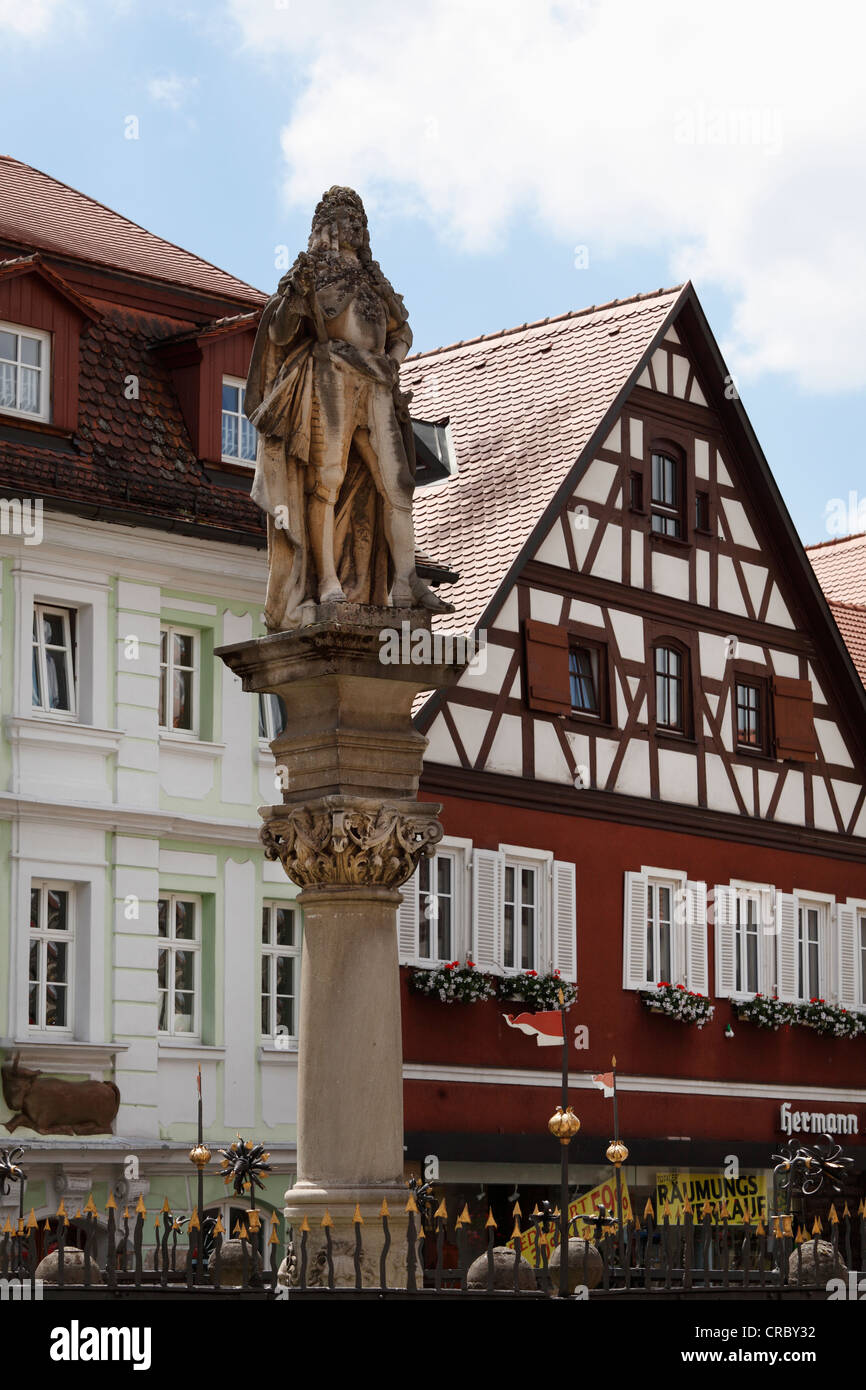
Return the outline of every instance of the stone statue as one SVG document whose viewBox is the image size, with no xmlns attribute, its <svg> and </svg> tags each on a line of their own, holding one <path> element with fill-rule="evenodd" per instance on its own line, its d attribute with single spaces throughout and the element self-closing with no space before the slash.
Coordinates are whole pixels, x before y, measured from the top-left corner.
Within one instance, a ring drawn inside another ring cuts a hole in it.
<svg viewBox="0 0 866 1390">
<path fill-rule="evenodd" d="M 300 253 L 262 313 L 249 371 L 244 409 L 260 435 L 252 497 L 268 514 L 269 577 L 265 616 L 269 632 L 293 630 L 315 620 L 317 603 L 339 601 L 454 611 L 416 575 L 412 513 L 414 453 L 407 398 L 398 391 L 399 367 L 413 341 L 405 306 L 371 256 L 366 217 L 361 199 L 351 188 L 331 187 L 315 209 L 307 253 Z"/>
</svg>

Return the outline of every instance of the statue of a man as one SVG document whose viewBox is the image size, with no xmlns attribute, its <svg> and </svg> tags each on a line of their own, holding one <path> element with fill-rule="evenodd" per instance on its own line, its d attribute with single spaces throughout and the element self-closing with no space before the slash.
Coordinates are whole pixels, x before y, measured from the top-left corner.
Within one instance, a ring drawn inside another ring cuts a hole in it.
<svg viewBox="0 0 866 1390">
<path fill-rule="evenodd" d="M 413 341 L 405 306 L 371 256 L 366 217 L 361 199 L 351 188 L 331 187 L 316 207 L 307 252 L 299 255 L 263 311 L 249 371 L 244 409 L 260 435 L 252 497 L 268 514 L 269 581 L 265 613 L 268 631 L 291 630 L 314 620 L 316 603 L 338 601 L 425 607 L 437 613 L 454 611 L 416 575 L 413 522 L 414 452 L 407 400 L 398 390 L 399 367 Z"/>
</svg>

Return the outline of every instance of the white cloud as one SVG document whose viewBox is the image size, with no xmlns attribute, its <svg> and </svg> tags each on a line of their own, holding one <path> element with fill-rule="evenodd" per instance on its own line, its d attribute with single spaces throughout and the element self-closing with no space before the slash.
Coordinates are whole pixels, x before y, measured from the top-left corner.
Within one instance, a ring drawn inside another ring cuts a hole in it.
<svg viewBox="0 0 866 1390">
<path fill-rule="evenodd" d="M 866 386 L 866 103 L 861 98 L 866 12 L 844 0 L 828 0 L 818 9 L 802 0 L 733 0 L 715 11 L 692 0 L 470 0 L 432 0 L 411 7 L 388 0 L 227 0 L 247 47 L 286 64 L 302 86 L 282 132 L 287 197 L 308 206 L 334 181 L 355 184 L 381 216 L 394 209 L 426 218 L 457 248 L 477 253 L 501 240 L 516 223 L 536 220 L 564 242 L 588 246 L 594 259 L 628 247 L 669 249 L 672 275 L 723 286 L 735 302 L 730 358 L 741 375 L 767 370 L 791 372 L 806 390 Z"/>
<path fill-rule="evenodd" d="M 32 40 L 53 33 L 55 17 L 61 15 L 65 7 L 64 0 L 23 0 L 0 0 L 0 34 L 6 33 Z"/>
<path fill-rule="evenodd" d="M 184 78 L 172 74 L 167 76 L 152 78 L 147 83 L 148 96 L 157 104 L 176 111 L 180 109 L 194 90 L 198 85 L 198 77 Z"/>
</svg>

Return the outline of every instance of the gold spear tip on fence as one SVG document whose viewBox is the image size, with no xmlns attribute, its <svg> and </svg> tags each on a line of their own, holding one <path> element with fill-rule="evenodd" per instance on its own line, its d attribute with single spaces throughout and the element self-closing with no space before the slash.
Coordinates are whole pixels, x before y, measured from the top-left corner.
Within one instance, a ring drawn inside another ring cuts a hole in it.
<svg viewBox="0 0 866 1390">
<path fill-rule="evenodd" d="M 324 1215 L 320 1224 L 324 1228 L 328 1228 L 333 1227 L 334 1224 L 329 1211 L 326 1207 Z"/>
<path fill-rule="evenodd" d="M 683 1202 L 683 1213 L 686 1215 L 693 1215 L 693 1209 L 688 1195 L 685 1195 Z"/>
<path fill-rule="evenodd" d="M 170 1205 L 168 1202 L 167 1198 L 165 1196 L 163 1205 L 161 1209 L 164 1214 L 170 1213 Z"/>
<path fill-rule="evenodd" d="M 78 1220 L 82 1220 L 83 1218 L 82 1212 L 79 1206 L 76 1211 L 73 1219 Z"/>
<path fill-rule="evenodd" d="M 390 1211 L 388 1205 L 387 1200 L 383 1198 L 379 1214 L 380 1218 L 390 1218 Z"/>
<path fill-rule="evenodd" d="M 33 1207 L 31 1207 L 26 1227 L 27 1231 L 38 1229 L 38 1223 L 35 1215 L 35 1211 Z"/>
<path fill-rule="evenodd" d="M 278 1245 L 279 1243 L 276 1227 L 272 1227 L 272 1228 L 268 1243 L 271 1245 Z"/>
<path fill-rule="evenodd" d="M 822 1234 L 823 1228 L 820 1218 L 816 1215 L 813 1222 L 812 1229 L 812 1236 L 819 1236 Z"/>
<path fill-rule="evenodd" d="M 200 1230 L 200 1223 L 197 1206 L 193 1210 L 188 1226 L 188 1230 Z"/>
<path fill-rule="evenodd" d="M 866 1214 L 866 1201 L 861 1198 L 858 1204 L 858 1215 L 862 1217 Z"/>
<path fill-rule="evenodd" d="M 251 1208 L 247 1217 L 250 1233 L 256 1233 L 260 1229 L 261 1223 L 261 1219 L 257 1208 Z"/>
<path fill-rule="evenodd" d="M 537 1201 L 531 1214 L 532 1217 L 541 1217 L 542 1214 L 537 1203 Z"/>
<path fill-rule="evenodd" d="M 654 1218 L 654 1208 L 651 1199 L 648 1198 L 643 1213 L 644 1218 Z"/>
<path fill-rule="evenodd" d="M 117 1203 L 114 1197 L 113 1193 L 110 1193 L 106 1203 L 106 1211 L 116 1210 L 117 1206 Z"/>
<path fill-rule="evenodd" d="M 63 1198 L 61 1198 L 56 1214 L 58 1218 L 67 1216 Z"/>
<path fill-rule="evenodd" d="M 828 1217 L 829 1222 L 833 1225 L 839 1224 L 839 1217 L 836 1211 L 835 1204 L 831 1204 Z"/>
<path fill-rule="evenodd" d="M 418 1208 L 415 1200 L 414 1193 L 410 1190 L 408 1198 L 404 1210 L 408 1213 L 418 1213 Z"/>
<path fill-rule="evenodd" d="M 221 1236 L 225 1234 L 225 1228 L 222 1222 L 221 1214 L 217 1219 L 217 1220 L 213 1229 L 213 1236 Z"/>
<path fill-rule="evenodd" d="M 617 1064 L 615 1055 L 611 1057 L 613 1058 L 611 1063 L 613 1068 L 615 1069 Z"/>
<path fill-rule="evenodd" d="M 805 1232 L 805 1230 L 801 1227 L 798 1231 L 797 1235 L 795 1239 L 795 1244 L 800 1245 L 806 1241 L 807 1239 Z"/>
<path fill-rule="evenodd" d="M 249 1240 L 249 1234 L 247 1228 L 245 1224 L 240 1224 L 239 1237 L 242 1241 Z"/>
<path fill-rule="evenodd" d="M 766 1235 L 767 1231 L 762 1215 L 759 1214 L 758 1225 L 757 1223 L 756 1234 L 760 1237 Z"/>
<path fill-rule="evenodd" d="M 723 1199 L 721 1203 L 719 1215 L 722 1220 L 729 1220 L 729 1214 L 726 1201 Z"/>
<path fill-rule="evenodd" d="M 489 1206 L 488 1212 L 488 1216 L 485 1224 L 486 1228 L 491 1228 L 496 1229 L 496 1223 L 493 1216 L 492 1210 Z"/>
<path fill-rule="evenodd" d="M 671 1208 L 669 1203 L 667 1199 L 665 1199 L 662 1212 L 663 1218 L 670 1218 L 671 1214 Z"/>
<path fill-rule="evenodd" d="M 783 1216 L 783 1233 L 785 1237 L 792 1236 L 793 1232 L 792 1227 L 792 1219 L 789 1213 Z"/>
<path fill-rule="evenodd" d="M 458 1223 L 462 1225 L 467 1225 L 471 1224 L 471 1218 L 468 1211 L 468 1202 L 464 1207 L 458 1219 Z"/>
<path fill-rule="evenodd" d="M 145 1216 L 147 1210 L 143 1199 L 143 1195 L 140 1194 L 136 1204 L 135 1211 L 136 1215 Z"/>
<path fill-rule="evenodd" d="M 352 1219 L 353 1224 L 360 1225 L 364 1224 L 363 1218 L 361 1214 L 359 1203 L 356 1203 Z"/>
<path fill-rule="evenodd" d="M 50 1222 L 46 1217 L 43 1227 L 43 1234 L 50 1234 L 51 1232 Z"/>
<path fill-rule="evenodd" d="M 513 1206 L 512 1213 L 516 1218 L 522 1216 L 522 1210 L 519 1201 L 515 1201 Z"/>
<path fill-rule="evenodd" d="M 440 1219 L 447 1220 L 447 1209 L 445 1199 L 443 1197 L 434 1215 L 434 1219 Z"/>
<path fill-rule="evenodd" d="M 89 1215 L 98 1216 L 98 1210 L 95 1205 L 92 1192 L 89 1195 L 84 1211 Z"/>
<path fill-rule="evenodd" d="M 278 1226 L 279 1222 L 279 1218 L 275 1210 L 271 1213 L 270 1220 L 271 1226 L 274 1227 Z"/>
<path fill-rule="evenodd" d="M 4 1236 L 13 1234 L 12 1227 L 9 1220 L 8 1215 L 2 1229 L 2 1233 Z"/>
<path fill-rule="evenodd" d="M 844 1204 L 842 1214 L 843 1218 L 850 1218 L 851 1214 L 846 1200 Z"/>
<path fill-rule="evenodd" d="M 160 1229 L 160 1223 L 159 1216 L 155 1214 L 154 1221 L 154 1227 L 158 1233 Z"/>
<path fill-rule="evenodd" d="M 515 1220 L 514 1227 L 511 1238 L 512 1241 L 518 1241 L 522 1238 L 522 1233 L 520 1228 L 519 1221 Z"/>
<path fill-rule="evenodd" d="M 311 1229 L 306 1214 L 305 1214 L 299 1229 L 301 1233 L 309 1233 Z"/>
<path fill-rule="evenodd" d="M 125 1205 L 123 1213 L 123 1219 L 127 1222 L 130 1218 L 129 1207 Z"/>
<path fill-rule="evenodd" d="M 712 1217 L 713 1213 L 713 1209 L 709 1201 L 705 1200 L 701 1211 L 702 1219 L 708 1216 Z"/>
</svg>

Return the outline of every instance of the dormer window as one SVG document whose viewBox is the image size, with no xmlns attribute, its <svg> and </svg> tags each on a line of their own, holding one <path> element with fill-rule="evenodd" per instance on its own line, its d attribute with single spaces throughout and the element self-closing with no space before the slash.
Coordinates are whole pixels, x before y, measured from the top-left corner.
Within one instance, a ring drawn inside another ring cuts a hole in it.
<svg viewBox="0 0 866 1390">
<path fill-rule="evenodd" d="M 227 462 L 242 463 L 254 463 L 256 458 L 257 442 L 256 430 L 250 423 L 244 412 L 245 382 L 238 378 L 224 376 L 222 382 L 222 459 Z"/>
<path fill-rule="evenodd" d="M 50 334 L 5 323 L 0 323 L 0 411 L 39 420 L 48 420 L 50 405 Z"/>
</svg>

